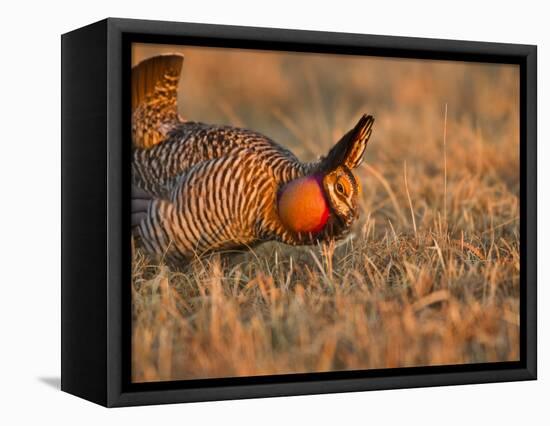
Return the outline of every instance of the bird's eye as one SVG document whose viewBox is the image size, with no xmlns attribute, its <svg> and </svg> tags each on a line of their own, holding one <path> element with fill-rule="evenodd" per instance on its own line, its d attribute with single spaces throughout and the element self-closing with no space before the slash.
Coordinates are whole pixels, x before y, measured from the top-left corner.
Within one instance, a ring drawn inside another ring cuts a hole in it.
<svg viewBox="0 0 550 426">
<path fill-rule="evenodd" d="M 337 183 L 335 189 L 336 187 L 336 191 L 341 194 L 344 194 L 344 188 L 342 184 L 341 183 Z"/>
</svg>

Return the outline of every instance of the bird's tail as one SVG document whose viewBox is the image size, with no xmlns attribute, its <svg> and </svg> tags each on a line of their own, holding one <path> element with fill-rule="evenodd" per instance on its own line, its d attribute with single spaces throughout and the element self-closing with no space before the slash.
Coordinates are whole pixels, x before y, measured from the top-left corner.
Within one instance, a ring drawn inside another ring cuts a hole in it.
<svg viewBox="0 0 550 426">
<path fill-rule="evenodd" d="M 170 54 L 153 57 L 145 60 L 132 68 L 131 81 L 132 131 L 132 138 L 133 146 L 137 148 L 149 148 L 161 142 L 165 137 L 168 131 L 180 120 L 177 105 L 177 92 L 184 56 L 176 54 Z"/>
</svg>

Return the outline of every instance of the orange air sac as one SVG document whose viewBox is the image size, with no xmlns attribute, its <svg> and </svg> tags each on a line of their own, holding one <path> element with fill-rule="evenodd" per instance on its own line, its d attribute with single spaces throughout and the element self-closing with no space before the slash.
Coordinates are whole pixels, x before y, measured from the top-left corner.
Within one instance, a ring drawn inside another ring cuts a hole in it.
<svg viewBox="0 0 550 426">
<path fill-rule="evenodd" d="M 286 228 L 295 232 L 308 232 L 315 233 L 321 231 L 327 222 L 329 215 L 329 208 L 319 179 L 313 176 L 295 179 L 283 187 L 279 195 L 278 202 L 278 209 L 280 220 Z"/>
</svg>

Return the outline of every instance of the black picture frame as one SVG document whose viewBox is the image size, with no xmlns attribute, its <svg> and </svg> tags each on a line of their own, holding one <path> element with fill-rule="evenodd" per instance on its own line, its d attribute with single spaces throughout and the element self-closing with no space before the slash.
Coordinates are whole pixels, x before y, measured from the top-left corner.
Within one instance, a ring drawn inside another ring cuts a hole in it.
<svg viewBox="0 0 550 426">
<path fill-rule="evenodd" d="M 65 391 L 108 407 L 121 406 L 356 391 L 510 381 L 536 379 L 537 237 L 536 175 L 537 159 L 537 48 L 531 45 L 508 44 L 305 31 L 109 18 L 63 35 L 62 40 L 62 367 L 61 388 Z M 520 339 L 520 361 L 509 362 L 354 371 L 148 383 L 130 383 L 130 225 L 129 221 L 130 137 L 129 79 L 130 65 L 130 46 L 131 42 L 144 42 L 293 51 L 518 64 L 520 68 L 520 238 L 521 242 Z"/>
</svg>

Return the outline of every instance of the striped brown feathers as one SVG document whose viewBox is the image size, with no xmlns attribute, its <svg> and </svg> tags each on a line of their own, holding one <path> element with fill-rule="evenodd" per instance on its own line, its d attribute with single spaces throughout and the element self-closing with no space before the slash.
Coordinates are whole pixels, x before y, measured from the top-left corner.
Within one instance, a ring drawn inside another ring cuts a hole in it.
<svg viewBox="0 0 550 426">
<path fill-rule="evenodd" d="M 181 262 L 210 251 L 250 247 L 261 242 L 274 240 L 293 245 L 314 244 L 319 241 L 344 238 L 359 214 L 359 182 L 351 170 L 359 165 L 372 130 L 373 118 L 366 115 L 334 146 L 325 159 L 311 163 L 300 162 L 293 153 L 262 134 L 247 129 L 179 120 L 175 100 L 181 57 L 154 57 L 135 68 L 134 82 L 146 88 L 135 87 L 134 113 L 135 137 L 132 165 L 132 223 L 141 243 L 149 253 Z"/>
<path fill-rule="evenodd" d="M 132 92 L 132 141 L 135 148 L 149 148 L 163 141 L 168 131 L 179 123 L 177 104 L 177 90 L 183 62 L 183 56 L 172 54 L 150 58 L 136 65 L 132 70 L 131 82 Z"/>
</svg>

